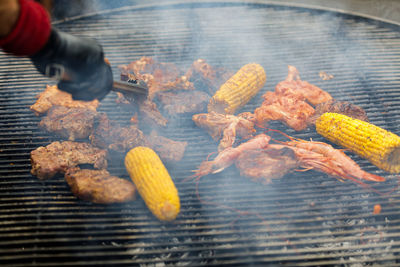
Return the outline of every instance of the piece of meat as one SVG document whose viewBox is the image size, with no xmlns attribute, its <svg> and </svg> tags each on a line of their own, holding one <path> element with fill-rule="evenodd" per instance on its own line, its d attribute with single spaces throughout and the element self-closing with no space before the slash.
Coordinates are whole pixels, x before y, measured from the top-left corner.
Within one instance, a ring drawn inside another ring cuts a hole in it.
<svg viewBox="0 0 400 267">
<path fill-rule="evenodd" d="M 179 77 L 180 71 L 175 64 L 171 63 L 160 62 L 151 57 L 141 57 L 139 60 L 133 61 L 126 65 L 122 65 L 118 66 L 120 71 L 123 76 L 128 77 L 122 80 L 133 79 L 142 79 L 141 75 L 149 74 L 153 75 L 155 79 L 161 83 L 166 83 L 164 82 L 172 81 Z"/>
<path fill-rule="evenodd" d="M 255 109 L 254 114 L 258 125 L 265 126 L 268 121 L 273 120 L 280 120 L 292 128 L 297 131 L 303 130 L 307 127 L 309 119 L 315 112 L 314 108 L 307 103 L 302 95 L 295 91 L 289 88 L 282 88 L 279 93 L 277 92 L 268 92 L 263 96 L 265 100 L 263 102 L 261 106 Z"/>
<path fill-rule="evenodd" d="M 194 90 L 195 88 L 193 84 L 188 80 L 186 76 L 182 75 L 184 76 L 181 76 L 172 81 L 169 81 L 162 84 L 162 89 L 158 90 L 158 91 L 177 90 Z"/>
<path fill-rule="evenodd" d="M 161 114 L 159 108 L 171 116 L 187 113 L 195 113 L 202 112 L 206 107 L 211 96 L 196 89 L 194 82 L 199 86 L 199 80 L 208 87 L 208 91 L 215 92 L 223 82 L 225 82 L 232 74 L 222 69 L 214 69 L 202 59 L 196 60 L 185 74 L 173 63 L 160 62 L 150 57 L 144 57 L 127 65 L 119 66 L 122 80 L 141 80 L 145 82 L 150 90 L 147 99 L 142 100 L 134 99 L 127 95 L 118 94 L 117 103 L 126 106 L 130 103 L 138 108 L 139 112 L 139 120 L 142 124 L 151 128 L 165 127 L 169 121 Z M 152 101 L 156 99 L 160 107 Z"/>
<path fill-rule="evenodd" d="M 117 96 L 116 100 L 115 100 L 117 104 L 129 107 L 132 107 L 133 102 L 135 102 L 135 101 L 132 95 L 130 98 L 128 95 L 125 95 L 120 92 L 116 92 Z"/>
<path fill-rule="evenodd" d="M 71 141 L 78 139 L 84 139 L 88 137 L 93 130 L 93 126 L 95 117 L 99 114 L 95 111 L 84 108 L 70 108 L 62 106 L 52 106 L 49 110 L 46 116 L 44 116 L 39 124 L 39 127 L 47 131 L 55 134 L 59 136 L 67 139 Z"/>
<path fill-rule="evenodd" d="M 146 101 L 141 101 L 139 104 L 139 111 L 143 125 L 146 125 L 152 128 L 164 127 L 166 126 L 168 121 L 160 112 L 156 104 L 150 100 L 144 100 Z"/>
<path fill-rule="evenodd" d="M 122 65 L 118 66 L 122 74 L 126 75 L 133 74 L 147 73 L 151 72 L 154 67 L 155 63 L 154 59 L 150 57 L 143 57 L 138 60 L 134 61 L 127 65 Z"/>
<path fill-rule="evenodd" d="M 123 127 L 117 122 L 109 119 L 106 114 L 102 113 L 95 119 L 94 129 L 93 133 L 88 137 L 93 145 L 101 148 L 123 153 L 124 153 L 137 146 L 147 145 L 147 142 L 143 132 L 134 125 Z"/>
<path fill-rule="evenodd" d="M 214 94 L 224 82 L 226 82 L 234 73 L 226 70 L 222 68 L 214 68 L 203 59 L 196 59 L 192 64 L 188 71 L 184 75 L 193 83 L 196 89 L 204 90 L 211 95 L 215 95 Z"/>
<path fill-rule="evenodd" d="M 107 163 L 106 159 L 107 155 L 107 151 L 93 146 L 87 143 L 67 141 L 61 142 L 56 141 L 44 147 L 40 147 L 32 151 L 31 152 L 31 166 L 32 164 L 31 174 L 36 176 L 40 179 L 47 179 L 52 177 L 58 173 L 65 173 L 68 169 L 76 166 L 80 164 L 90 164 L 97 169 L 103 169 L 107 168 Z"/>
<path fill-rule="evenodd" d="M 202 113 L 193 115 L 192 119 L 198 127 L 202 128 L 207 131 L 214 140 L 218 142 L 219 141 L 218 151 L 220 152 L 224 150 L 225 148 L 230 147 L 235 143 L 236 137 L 248 138 L 253 135 L 256 131 L 253 122 L 243 117 L 239 114 L 238 116 L 226 114 L 222 114 L 214 112 L 208 113 Z M 248 114 L 246 113 L 243 115 L 248 116 Z"/>
<path fill-rule="evenodd" d="M 174 140 L 158 135 L 156 131 L 152 131 L 150 135 L 147 138 L 149 145 L 159 156 L 163 162 L 176 162 L 180 161 L 183 157 L 187 143 L 187 142 L 174 141 Z"/>
<path fill-rule="evenodd" d="M 241 176 L 245 176 L 252 179 L 252 180 L 266 184 L 271 182 L 271 179 L 278 179 L 291 172 L 296 168 L 300 166 L 293 151 L 288 148 L 280 149 L 268 148 L 265 149 L 251 150 L 241 154 L 239 156 L 236 160 L 235 164 L 240 173 Z"/>
<path fill-rule="evenodd" d="M 281 89 L 289 88 L 293 90 L 301 92 L 310 104 L 315 105 L 325 102 L 332 99 L 331 95 L 325 91 L 318 87 L 300 79 L 299 73 L 297 69 L 293 66 L 288 65 L 288 74 L 287 79 L 277 84 L 275 91 L 279 93 Z"/>
<path fill-rule="evenodd" d="M 65 174 L 65 179 L 70 187 L 73 194 L 77 197 L 85 201 L 91 201 L 89 202 L 104 204 L 121 203 L 135 200 L 136 196 L 136 189 L 133 183 L 129 181 L 112 175 L 105 169 L 97 170 L 74 168 L 68 170 Z"/>
<path fill-rule="evenodd" d="M 172 89 L 179 90 L 194 90 L 194 85 L 188 79 L 185 75 L 180 75 L 182 73 L 176 65 L 172 63 L 159 62 L 154 59 L 150 57 L 142 57 L 141 59 L 134 61 L 127 65 L 123 65 L 119 66 L 121 73 L 121 79 L 125 80 L 134 79 L 142 80 L 147 84 L 149 91 L 148 99 L 152 99 L 156 92 L 168 90 Z"/>
<path fill-rule="evenodd" d="M 315 123 L 316 119 L 322 115 L 322 114 L 327 112 L 336 113 L 342 114 L 350 117 L 368 122 L 369 122 L 368 116 L 367 115 L 364 109 L 361 108 L 361 107 L 346 101 L 339 101 L 332 99 L 328 101 L 320 104 L 318 104 L 315 108 L 315 114 L 309 118 L 309 124 L 311 124 L 315 125 Z"/>
<path fill-rule="evenodd" d="M 205 111 L 211 96 L 206 93 L 201 91 L 166 91 L 164 92 L 158 92 L 155 98 L 160 104 L 161 109 L 165 112 L 170 116 L 174 116 L 189 113 L 199 113 Z"/>
<path fill-rule="evenodd" d="M 142 126 L 152 128 L 162 128 L 167 126 L 168 120 L 163 116 L 158 108 L 156 103 L 151 100 L 147 99 L 135 99 L 131 96 L 117 92 L 117 96 L 116 103 L 127 109 L 139 114 L 139 118 L 135 118 L 139 121 L 142 122 Z"/>
<path fill-rule="evenodd" d="M 99 105 L 99 101 L 96 99 L 92 101 L 85 101 L 73 100 L 71 94 L 65 92 L 58 89 L 56 85 L 50 86 L 52 85 L 46 85 L 46 89 L 36 97 L 39 99 L 29 108 L 38 116 L 47 112 L 52 106 L 56 105 L 68 107 L 73 108 L 84 108 L 95 111 Z"/>
</svg>

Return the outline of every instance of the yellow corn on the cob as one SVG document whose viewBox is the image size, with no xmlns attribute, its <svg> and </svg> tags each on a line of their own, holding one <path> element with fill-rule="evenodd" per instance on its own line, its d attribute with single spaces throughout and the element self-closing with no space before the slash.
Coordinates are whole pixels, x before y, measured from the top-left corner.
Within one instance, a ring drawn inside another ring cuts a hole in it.
<svg viewBox="0 0 400 267">
<path fill-rule="evenodd" d="M 208 105 L 208 112 L 214 111 L 215 112 L 225 114 L 233 114 L 239 108 L 245 105 L 251 98 L 255 96 L 264 85 L 266 81 L 266 75 L 262 66 L 255 63 L 251 63 L 244 66 L 221 86 L 211 99 Z"/>
<path fill-rule="evenodd" d="M 180 210 L 180 201 L 177 190 L 167 170 L 158 156 L 151 148 L 139 146 L 132 149 L 128 152 L 125 158 L 125 166 L 132 180 L 136 186 L 139 193 L 152 213 L 159 219 L 165 221 L 170 221 L 175 219 Z"/>
<path fill-rule="evenodd" d="M 347 148 L 362 157 L 368 160 L 373 164 L 382 169 L 391 173 L 400 173 L 400 137 L 395 134 L 367 122 L 356 119 L 354 119 L 344 115 L 335 113 L 325 113 L 316 120 L 316 128 L 317 132 L 332 142 Z"/>
</svg>

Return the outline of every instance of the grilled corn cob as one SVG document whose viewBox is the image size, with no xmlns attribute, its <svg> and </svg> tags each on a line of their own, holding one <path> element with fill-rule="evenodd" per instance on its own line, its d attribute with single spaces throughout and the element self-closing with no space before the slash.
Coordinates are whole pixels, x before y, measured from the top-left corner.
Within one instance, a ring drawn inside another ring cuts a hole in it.
<svg viewBox="0 0 400 267">
<path fill-rule="evenodd" d="M 233 114 L 239 108 L 245 105 L 251 98 L 255 96 L 264 85 L 266 81 L 266 75 L 262 66 L 255 63 L 251 63 L 244 66 L 221 86 L 211 99 L 208 105 L 208 111 L 209 113 L 213 111 L 218 113 L 227 114 Z"/>
<path fill-rule="evenodd" d="M 317 132 L 332 142 L 347 148 L 362 157 L 368 160 L 381 169 L 391 173 L 400 173 L 400 137 L 395 134 L 367 122 L 356 119 L 354 119 L 344 115 L 335 113 L 325 113 L 316 120 L 316 128 Z"/>
<path fill-rule="evenodd" d="M 136 186 L 139 193 L 152 213 L 159 219 L 165 221 L 170 221 L 175 219 L 180 210 L 180 202 L 177 190 L 167 170 L 158 156 L 151 148 L 139 146 L 132 149 L 128 152 L 125 158 L 125 166 L 132 180 Z"/>
</svg>

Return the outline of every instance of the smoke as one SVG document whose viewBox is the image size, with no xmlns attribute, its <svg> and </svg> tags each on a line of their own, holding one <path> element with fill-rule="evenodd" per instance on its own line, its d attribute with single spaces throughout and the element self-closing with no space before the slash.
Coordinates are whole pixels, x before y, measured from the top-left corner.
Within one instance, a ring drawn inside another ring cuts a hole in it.
<svg viewBox="0 0 400 267">
<path fill-rule="evenodd" d="M 116 0 L 112 1 L 102 0 L 55 0 L 52 7 L 51 14 L 53 20 L 60 20 L 71 17 L 83 15 L 88 13 L 92 13 L 104 10 L 109 10 L 109 9 L 121 7 L 133 4 L 138 1 L 130 0 Z"/>
<path fill-rule="evenodd" d="M 267 90 L 273 90 L 275 85 L 286 77 L 288 64 L 298 67 L 302 80 L 307 80 L 319 86 L 340 100 L 346 100 L 369 107 L 374 111 L 369 94 L 371 90 L 365 70 L 369 67 L 370 72 L 379 67 L 376 63 L 385 46 L 369 29 L 377 30 L 373 25 L 325 12 L 312 12 L 302 9 L 297 10 L 253 5 L 204 5 L 197 3 L 192 6 L 180 5 L 150 9 L 138 9 L 111 15 L 109 19 L 100 19 L 94 23 L 90 21 L 80 22 L 75 31 L 79 34 L 91 36 L 100 40 L 110 61 L 113 65 L 115 76 L 118 77 L 117 64 L 126 64 L 143 56 L 152 56 L 160 61 L 177 63 L 183 69 L 200 57 L 214 66 L 222 66 L 235 71 L 248 62 L 257 62 L 263 66 L 267 74 L 267 83 L 260 93 L 243 111 L 253 111 L 261 102 L 260 96 Z M 260 211 L 270 221 L 275 220 L 274 227 L 267 228 L 255 217 L 240 216 L 237 224 L 239 235 L 245 239 L 251 234 L 264 231 L 265 235 L 261 240 L 250 239 L 251 249 L 265 249 L 270 255 L 275 248 L 268 244 L 270 236 L 275 236 L 276 247 L 286 246 L 284 235 L 297 235 L 297 227 L 301 225 L 318 232 L 309 234 L 310 238 L 322 234 L 320 240 L 308 250 L 318 249 L 328 255 L 331 246 L 341 253 L 348 251 L 348 247 L 362 243 L 378 243 L 380 236 L 377 228 L 367 228 L 370 237 L 353 238 L 354 232 L 379 222 L 369 216 L 371 201 L 368 194 L 365 200 L 359 201 L 358 188 L 341 184 L 326 175 L 317 175 L 311 171 L 304 174 L 289 175 L 269 185 L 260 186 L 239 176 L 233 165 L 229 170 L 202 179 L 200 185 L 200 195 L 203 199 L 240 210 Z M 192 185 L 181 185 L 182 200 L 184 217 L 195 220 L 203 215 L 202 223 L 193 223 L 193 229 L 199 226 L 217 232 L 208 233 L 209 243 L 218 242 L 225 248 L 215 247 L 215 251 L 223 256 L 230 242 L 223 242 L 224 232 L 229 237 L 234 231 L 230 227 L 238 214 L 231 210 L 224 210 L 216 205 L 202 205 L 195 202 Z M 217 144 L 199 129 L 194 130 L 189 118 L 184 126 L 181 120 L 171 121 L 167 137 L 190 140 L 186 158 L 178 167 L 170 169 L 174 178 L 184 178 L 205 159 L 208 153 L 216 151 Z M 85 2 L 84 6 L 67 12 L 93 12 L 114 7 L 120 7 L 128 1 L 106 3 L 99 1 Z M 333 80 L 323 81 L 317 76 L 321 70 L 334 75 Z M 297 137 L 321 139 L 314 131 L 306 131 Z M 339 230 L 329 229 L 332 224 L 353 232 L 348 234 Z M 317 205 L 304 206 L 301 202 L 311 201 Z M 291 255 L 297 255 L 295 249 L 289 245 Z M 134 251 L 134 256 L 140 258 L 141 251 Z M 114 105 L 109 105 L 108 109 L 115 114 Z M 307 248 L 308 244 L 302 244 L 300 239 L 300 249 Z M 341 237 L 348 238 L 351 242 L 340 241 Z M 200 240 L 203 236 L 195 231 Z M 352 216 L 350 221 L 346 221 L 347 216 Z M 313 223 L 321 227 L 314 228 Z M 122 116 L 118 119 L 129 119 Z M 307 222 L 314 218 L 315 222 Z M 353 229 L 354 224 L 360 226 Z M 381 84 L 385 86 L 383 78 Z M 282 208 L 277 208 L 278 203 Z"/>
</svg>

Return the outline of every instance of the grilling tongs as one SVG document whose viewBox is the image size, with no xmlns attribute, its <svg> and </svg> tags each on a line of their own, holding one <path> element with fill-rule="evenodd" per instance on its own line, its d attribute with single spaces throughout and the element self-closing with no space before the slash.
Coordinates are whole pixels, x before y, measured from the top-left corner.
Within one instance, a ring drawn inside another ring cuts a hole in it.
<svg viewBox="0 0 400 267">
<path fill-rule="evenodd" d="M 148 88 L 147 84 L 143 81 L 139 80 L 129 80 L 127 81 L 114 81 L 113 84 L 113 91 L 115 91 L 123 93 L 127 93 L 136 95 L 141 96 L 147 96 L 148 94 Z"/>
<path fill-rule="evenodd" d="M 136 80 L 120 81 L 114 81 L 113 84 L 113 91 L 121 92 L 122 93 L 127 93 L 140 96 L 142 97 L 148 95 L 148 88 L 147 84 L 143 81 L 135 79 Z M 109 59 L 105 58 L 105 62 L 110 65 Z"/>
</svg>

